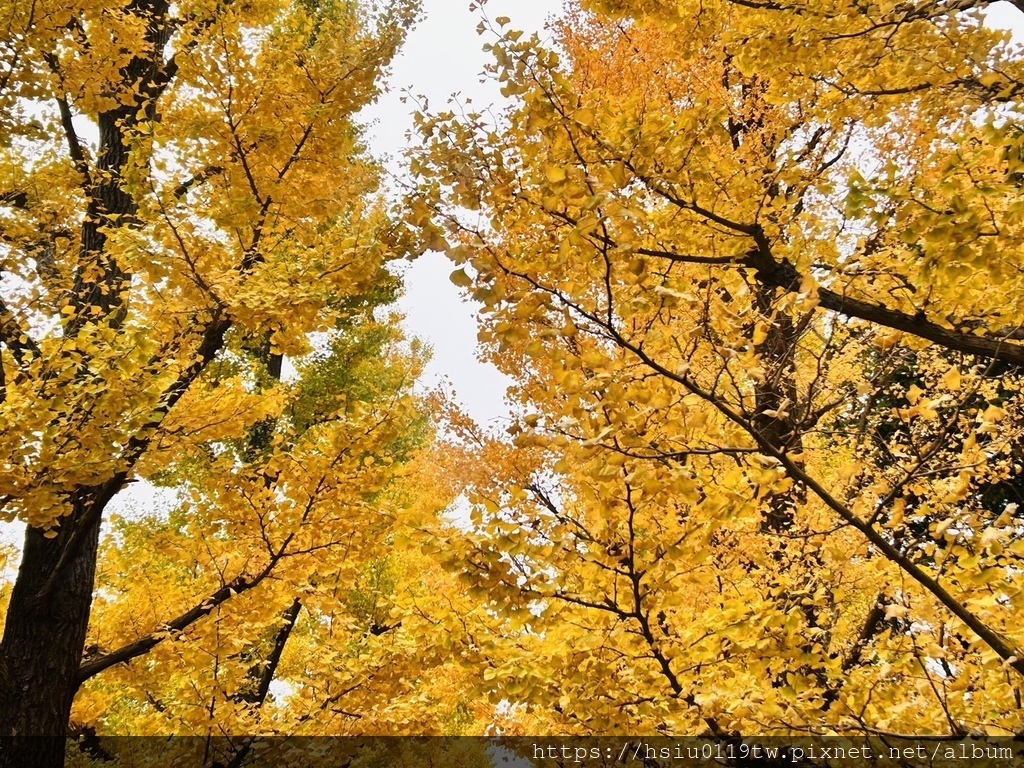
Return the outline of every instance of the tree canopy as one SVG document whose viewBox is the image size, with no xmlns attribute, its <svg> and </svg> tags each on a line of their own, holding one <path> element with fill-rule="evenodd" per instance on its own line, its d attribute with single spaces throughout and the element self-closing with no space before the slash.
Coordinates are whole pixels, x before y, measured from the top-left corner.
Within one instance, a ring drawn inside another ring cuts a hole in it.
<svg viewBox="0 0 1024 768">
<path fill-rule="evenodd" d="M 418 115 L 423 148 L 412 153 L 420 184 L 410 196 L 408 220 L 428 238 L 447 237 L 455 282 L 485 306 L 481 338 L 490 360 L 514 377 L 523 415 L 493 472 L 476 481 L 474 529 L 443 539 L 507 618 L 493 629 L 505 654 L 490 673 L 497 686 L 538 704 L 553 729 L 575 733 L 762 734 L 1017 734 L 1021 727 L 1021 473 L 1020 130 L 1015 111 L 1022 63 L 1005 34 L 982 24 L 980 3 L 751 3 L 585 3 L 554 23 L 549 44 L 493 21 L 493 72 L 511 103 L 497 118 L 470 110 Z"/>
<path fill-rule="evenodd" d="M 421 12 L 414 0 L 12 1 L 0 13 L 0 519 L 26 524 L 25 546 L 0 558 L 17 576 L 0 589 L 5 624 L 0 649 L 0 766 L 63 766 L 67 735 L 86 758 L 132 763 L 108 738 L 120 734 L 233 737 L 203 764 L 241 766 L 254 757 L 252 736 L 525 734 L 759 736 L 852 735 L 943 739 L 1022 735 L 1024 500 L 1024 216 L 1023 58 L 977 0 L 865 3 L 860 0 L 571 0 L 541 39 L 479 10 L 504 108 L 416 112 L 405 181 L 389 179 L 367 149 L 359 112 L 379 96 L 390 64 Z M 513 379 L 513 415 L 503 433 L 474 424 L 451 395 L 417 386 L 429 351 L 401 331 L 393 306 L 402 282 L 389 262 L 431 249 L 448 254 L 452 281 L 481 306 L 481 354 Z M 485 746 L 444 741 L 444 761 L 469 767 L 493 761 Z M 130 513 L 116 506 L 134 484 L 162 504 Z M 365 765 L 412 760 L 409 744 L 363 760 Z M 192 764 L 191 742 L 180 741 L 163 758 Z"/>
</svg>

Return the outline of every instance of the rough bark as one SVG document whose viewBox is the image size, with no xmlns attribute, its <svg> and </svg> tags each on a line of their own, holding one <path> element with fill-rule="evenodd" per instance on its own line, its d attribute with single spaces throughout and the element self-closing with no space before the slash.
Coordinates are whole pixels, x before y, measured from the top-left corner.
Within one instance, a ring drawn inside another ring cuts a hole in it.
<svg viewBox="0 0 1024 768">
<path fill-rule="evenodd" d="M 0 656 L 0 768 L 55 768 L 63 765 L 65 737 L 91 608 L 100 520 L 95 508 L 107 502 L 95 489 L 79 490 L 72 517 L 55 538 L 47 538 L 40 529 L 27 528 L 23 556 L 7 613 Z M 42 595 L 58 567 L 62 571 L 57 586 Z M 73 545 L 78 551 L 68 559 L 63 554 Z M 78 545 L 72 541 L 78 531 Z"/>
<path fill-rule="evenodd" d="M 798 396 L 795 379 L 795 353 L 798 331 L 792 317 L 783 311 L 771 318 L 777 292 L 774 287 L 760 286 L 755 295 L 757 306 L 768 327 L 766 338 L 757 346 L 766 375 L 755 387 L 755 411 L 751 422 L 779 450 L 794 452 L 802 442 L 796 423 Z M 784 533 L 792 527 L 795 519 L 795 506 L 803 497 L 802 489 L 796 487 L 786 492 L 771 494 L 762 523 L 762 530 L 774 533 Z"/>
</svg>

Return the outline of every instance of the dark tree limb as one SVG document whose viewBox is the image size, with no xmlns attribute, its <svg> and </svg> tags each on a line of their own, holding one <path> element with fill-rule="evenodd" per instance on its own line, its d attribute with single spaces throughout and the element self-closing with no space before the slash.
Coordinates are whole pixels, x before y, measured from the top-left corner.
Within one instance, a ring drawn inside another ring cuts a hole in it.
<svg viewBox="0 0 1024 768">
<path fill-rule="evenodd" d="M 0 193 L 0 205 L 8 206 L 14 208 L 24 210 L 28 208 L 28 196 L 26 192 L 19 190 L 14 190 L 6 192 Z"/>
<path fill-rule="evenodd" d="M 215 165 L 208 165 L 189 178 L 183 181 L 176 186 L 173 192 L 173 196 L 179 200 L 187 195 L 191 188 L 200 185 L 211 178 L 222 173 L 225 169 L 221 166 Z"/>
<path fill-rule="evenodd" d="M 255 687 L 238 695 L 238 700 L 254 705 L 258 708 L 262 706 L 268 695 L 270 686 L 276 674 L 286 644 L 291 634 L 302 606 L 300 598 L 296 598 L 290 606 L 284 612 L 283 617 L 284 621 L 276 636 L 270 653 L 266 660 L 255 664 L 249 671 L 249 678 L 255 682 Z"/>
<path fill-rule="evenodd" d="M 237 595 L 250 590 L 260 583 L 268 576 L 277 561 L 273 561 L 260 574 L 250 580 L 243 576 L 238 577 L 214 592 L 202 602 L 169 621 L 153 632 L 135 641 L 115 650 L 92 659 L 81 665 L 77 674 L 76 688 L 81 686 L 85 681 L 116 665 L 129 662 L 147 653 L 174 633 L 183 631 L 196 622 L 208 615 L 216 608 Z"/>
<path fill-rule="evenodd" d="M 1024 367 L 1024 345 L 1014 341 L 1020 334 L 1020 329 L 1008 329 L 1003 338 L 971 334 L 945 327 L 931 320 L 922 312 L 911 314 L 869 301 L 850 297 L 822 286 L 818 291 L 819 306 L 854 319 L 858 319 L 891 329 L 908 333 L 954 351 Z M 702 257 L 676 254 L 644 249 L 646 255 L 657 256 L 675 261 L 702 264 L 735 264 L 754 268 L 756 278 L 762 285 L 779 288 L 789 292 L 798 292 L 804 276 L 788 263 L 778 263 L 764 247 L 760 246 L 739 258 Z"/>
<path fill-rule="evenodd" d="M 848 672 L 860 663 L 864 650 L 873 637 L 878 634 L 882 621 L 885 616 L 886 602 L 884 594 L 879 594 L 875 602 L 867 615 L 863 626 L 850 652 L 843 661 L 842 668 L 844 672 Z"/>
</svg>

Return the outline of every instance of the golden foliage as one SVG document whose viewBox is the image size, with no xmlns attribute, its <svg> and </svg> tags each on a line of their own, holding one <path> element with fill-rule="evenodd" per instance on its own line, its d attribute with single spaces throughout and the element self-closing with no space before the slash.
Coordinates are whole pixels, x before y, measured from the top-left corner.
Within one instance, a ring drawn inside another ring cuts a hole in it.
<svg viewBox="0 0 1024 768">
<path fill-rule="evenodd" d="M 492 625 L 493 659 L 484 676 L 496 693 L 525 701 L 552 732 L 744 735 L 774 733 L 1019 734 L 1022 663 L 1020 485 L 1022 433 L 1019 366 L 1024 360 L 1016 159 L 1022 134 L 1013 115 L 1024 70 L 1003 34 L 978 24 L 979 5 L 724 2 L 587 2 L 553 26 L 553 46 L 494 25 L 491 71 L 511 103 L 493 124 L 482 112 L 419 114 L 424 147 L 411 153 L 419 182 L 406 218 L 426 246 L 444 237 L 458 284 L 486 307 L 481 337 L 490 360 L 514 378 L 521 415 L 507 440 L 481 436 L 491 473 L 476 472 L 472 529 L 442 536 L 454 568 L 501 609 Z"/>
</svg>

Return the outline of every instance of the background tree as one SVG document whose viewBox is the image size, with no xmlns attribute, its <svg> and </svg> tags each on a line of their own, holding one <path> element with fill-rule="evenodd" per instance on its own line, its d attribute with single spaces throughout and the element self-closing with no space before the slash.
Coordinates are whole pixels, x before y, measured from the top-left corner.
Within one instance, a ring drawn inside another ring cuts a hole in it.
<svg viewBox="0 0 1024 768">
<path fill-rule="evenodd" d="M 420 183 L 410 202 L 410 221 L 429 241 L 448 237 L 455 280 L 486 306 L 483 339 L 493 362 L 516 378 L 524 416 L 515 431 L 518 457 L 507 455 L 477 482 L 475 528 L 468 537 L 449 533 L 444 542 L 506 610 L 491 632 L 503 640 L 486 675 L 499 690 L 516 690 L 560 731 L 701 733 L 924 733 L 955 739 L 975 730 L 1004 735 L 1021 731 L 1020 518 L 1004 492 L 1020 473 L 1019 331 L 1019 193 L 1014 180 L 1020 134 L 1012 118 L 1022 65 L 1001 34 L 978 24 L 979 4 L 692 4 L 688 3 L 593 3 L 554 25 L 556 52 L 514 31 L 496 33 L 494 74 L 514 103 L 494 122 L 479 113 L 421 115 L 425 149 L 413 156 Z"/>
</svg>

